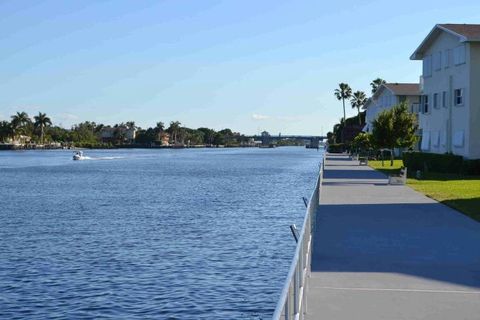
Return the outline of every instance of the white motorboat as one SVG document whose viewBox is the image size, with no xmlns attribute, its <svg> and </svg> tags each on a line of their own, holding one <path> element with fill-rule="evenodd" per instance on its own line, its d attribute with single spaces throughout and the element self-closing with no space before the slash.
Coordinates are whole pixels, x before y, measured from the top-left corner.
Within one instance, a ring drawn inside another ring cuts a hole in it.
<svg viewBox="0 0 480 320">
<path fill-rule="evenodd" d="M 86 155 L 85 157 L 82 151 L 78 151 L 76 152 L 75 152 L 73 156 L 73 160 L 83 160 L 87 159 Z"/>
</svg>

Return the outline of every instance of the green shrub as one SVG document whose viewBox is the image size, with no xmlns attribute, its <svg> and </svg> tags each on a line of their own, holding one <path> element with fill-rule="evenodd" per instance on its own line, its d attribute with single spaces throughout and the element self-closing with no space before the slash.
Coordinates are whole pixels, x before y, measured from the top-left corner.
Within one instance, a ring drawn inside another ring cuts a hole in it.
<svg viewBox="0 0 480 320">
<path fill-rule="evenodd" d="M 480 175 L 480 159 L 475 159 L 477 160 L 464 160 L 463 163 L 462 169 L 462 173 L 468 175 Z"/>
<path fill-rule="evenodd" d="M 346 149 L 346 148 L 345 144 L 341 143 L 337 143 L 339 144 L 329 144 L 328 147 L 328 152 L 331 153 L 341 153 L 345 151 Z"/>
<path fill-rule="evenodd" d="M 418 170 L 425 171 L 435 172 L 450 173 L 461 173 L 463 169 L 464 165 L 463 157 L 451 154 L 436 154 L 432 153 L 412 152 L 403 152 L 403 158 L 404 166 L 408 168 L 411 173 Z"/>
</svg>

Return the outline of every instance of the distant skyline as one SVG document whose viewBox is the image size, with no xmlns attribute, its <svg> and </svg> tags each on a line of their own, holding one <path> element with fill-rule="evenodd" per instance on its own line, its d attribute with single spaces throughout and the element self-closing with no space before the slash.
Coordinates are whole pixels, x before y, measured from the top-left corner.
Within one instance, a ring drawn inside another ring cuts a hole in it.
<svg viewBox="0 0 480 320">
<path fill-rule="evenodd" d="M 17 111 L 26 111 L 31 117 L 40 111 L 47 113 L 55 124 L 67 127 L 86 120 L 109 124 L 131 121 L 144 128 L 161 121 L 165 123 L 176 120 L 189 127 L 229 128 L 247 134 L 256 134 L 264 130 L 274 134 L 325 134 L 343 115 L 341 103 L 332 95 L 339 82 L 348 82 L 354 91 L 361 90 L 370 95 L 370 82 L 378 76 L 390 82 L 418 82 L 421 71 L 421 62 L 408 60 L 411 54 L 436 23 L 480 23 L 480 1 L 345 1 L 341 2 L 268 0 L 262 1 L 173 1 L 0 1 L 0 120 L 7 119 Z M 355 115 L 356 111 L 347 105 L 347 116 Z"/>
</svg>

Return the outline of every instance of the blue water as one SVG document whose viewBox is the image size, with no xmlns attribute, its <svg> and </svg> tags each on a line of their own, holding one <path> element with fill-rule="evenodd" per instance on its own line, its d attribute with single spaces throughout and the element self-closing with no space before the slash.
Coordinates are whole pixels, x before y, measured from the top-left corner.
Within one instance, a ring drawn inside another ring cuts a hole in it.
<svg viewBox="0 0 480 320">
<path fill-rule="evenodd" d="M 271 317 L 293 256 L 295 244 L 288 227 L 292 223 L 301 224 L 305 210 L 301 197 L 310 195 L 314 185 L 321 153 L 306 148 L 286 147 L 272 149 L 94 150 L 85 152 L 92 159 L 84 161 L 71 161 L 71 151 L 0 151 L 0 318 L 52 319 L 93 318 L 137 319 L 267 319 Z"/>
</svg>

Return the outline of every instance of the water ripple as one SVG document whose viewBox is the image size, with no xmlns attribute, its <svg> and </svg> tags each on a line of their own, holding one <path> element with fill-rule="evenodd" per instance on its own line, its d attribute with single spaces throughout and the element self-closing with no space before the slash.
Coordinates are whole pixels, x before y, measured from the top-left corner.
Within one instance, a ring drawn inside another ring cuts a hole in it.
<svg viewBox="0 0 480 320">
<path fill-rule="evenodd" d="M 300 197 L 308 195 L 313 186 L 320 154 L 301 148 L 279 148 L 266 150 L 251 149 L 207 150 L 127 150 L 91 151 L 88 156 L 114 160 L 78 162 L 70 161 L 70 152 L 52 151 L 4 152 L 0 155 L 0 318 L 13 319 L 98 319 L 266 319 L 270 318 L 288 270 L 294 247 L 288 228 L 291 223 L 301 223 L 305 211 Z"/>
</svg>

